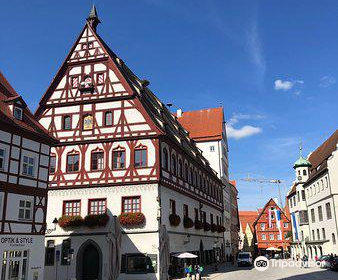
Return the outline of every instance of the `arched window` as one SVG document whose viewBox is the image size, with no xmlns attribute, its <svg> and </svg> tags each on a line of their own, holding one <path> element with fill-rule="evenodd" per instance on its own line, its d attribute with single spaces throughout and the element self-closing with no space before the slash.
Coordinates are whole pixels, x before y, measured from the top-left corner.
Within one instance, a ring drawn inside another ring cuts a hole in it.
<svg viewBox="0 0 338 280">
<path fill-rule="evenodd" d="M 168 162 L 169 158 L 168 157 L 168 151 L 165 147 L 163 150 L 163 161 L 162 165 L 163 163 L 163 168 L 166 170 L 168 170 L 168 165 L 169 167 Z"/>
<path fill-rule="evenodd" d="M 183 166 L 182 161 L 180 158 L 178 161 L 178 170 L 179 174 L 178 174 L 181 179 L 183 179 Z"/>
<path fill-rule="evenodd" d="M 184 177 L 186 182 L 189 182 L 189 172 L 188 165 L 189 164 L 185 163 L 184 172 Z"/>
<path fill-rule="evenodd" d="M 77 172 L 79 169 L 79 153 L 77 151 L 73 151 L 67 154 L 67 172 Z"/>
<path fill-rule="evenodd" d="M 136 146 L 134 153 L 134 166 L 137 167 L 143 167 L 147 166 L 147 147 L 142 145 L 141 145 L 137 147 Z"/>
<path fill-rule="evenodd" d="M 103 150 L 97 149 L 91 152 L 91 169 L 92 171 L 103 170 L 104 166 L 104 154 Z"/>
<path fill-rule="evenodd" d="M 304 168 L 303 173 L 303 175 L 306 176 L 307 174 L 306 170 Z"/>
<path fill-rule="evenodd" d="M 126 153 L 125 149 L 119 146 L 113 150 L 113 169 L 124 169 L 126 166 Z"/>
<path fill-rule="evenodd" d="M 107 126 L 112 126 L 113 122 L 113 115 L 111 111 L 107 111 L 109 112 L 105 112 L 104 117 L 104 125 Z"/>
<path fill-rule="evenodd" d="M 63 117 L 63 130 L 70 130 L 71 128 L 71 117 L 67 115 Z"/>
<path fill-rule="evenodd" d="M 194 169 L 190 168 L 190 175 L 189 182 L 192 186 L 193 185 L 193 181 L 194 177 L 193 174 L 193 170 Z"/>
<path fill-rule="evenodd" d="M 335 246 L 336 242 L 336 238 L 334 233 L 332 233 L 332 242 Z"/>
<path fill-rule="evenodd" d="M 171 164 L 172 168 L 171 166 L 172 172 L 175 176 L 177 171 L 176 164 L 176 157 L 173 153 L 171 160 Z"/>
</svg>

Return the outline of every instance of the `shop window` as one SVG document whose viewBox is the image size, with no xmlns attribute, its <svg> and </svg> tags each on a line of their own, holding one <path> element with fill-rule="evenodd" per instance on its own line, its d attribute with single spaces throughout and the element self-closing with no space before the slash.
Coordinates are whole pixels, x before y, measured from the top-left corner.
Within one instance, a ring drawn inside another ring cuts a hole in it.
<svg viewBox="0 0 338 280">
<path fill-rule="evenodd" d="M 140 274 L 153 273 L 157 273 L 157 255 L 155 254 L 146 254 L 148 255 L 140 254 L 129 254 L 125 255 L 122 255 L 122 260 L 121 271 L 122 273 L 131 274 Z"/>
<path fill-rule="evenodd" d="M 45 265 L 48 266 L 53 266 L 55 261 L 55 241 L 53 240 L 48 240 L 47 243 L 47 245 L 45 253 Z"/>
</svg>

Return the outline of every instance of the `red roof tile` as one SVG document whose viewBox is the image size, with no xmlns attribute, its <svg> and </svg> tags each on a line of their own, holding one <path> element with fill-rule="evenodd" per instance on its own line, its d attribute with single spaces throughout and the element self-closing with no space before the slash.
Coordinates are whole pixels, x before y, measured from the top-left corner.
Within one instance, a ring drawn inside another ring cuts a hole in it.
<svg viewBox="0 0 338 280">
<path fill-rule="evenodd" d="M 181 117 L 177 117 L 178 120 L 185 129 L 189 132 L 190 138 L 197 142 L 205 141 L 220 140 L 222 139 L 223 125 L 224 120 L 223 115 L 223 107 L 213 108 L 193 111 L 183 112 Z"/>
<path fill-rule="evenodd" d="M 253 233 L 254 231 L 254 227 L 253 225 L 258 216 L 258 212 L 256 211 L 239 211 L 239 218 L 242 228 L 244 234 L 246 227 L 246 226 L 248 223 L 251 229 Z"/>
<path fill-rule="evenodd" d="M 23 112 L 24 114 L 24 118 L 22 121 L 15 118 L 12 113 L 9 106 L 9 102 L 13 102 L 17 100 L 22 100 L 23 104 L 24 102 L 14 89 L 9 83 L 6 79 L 0 71 L 0 124 L 2 124 L 6 127 L 12 127 L 23 133 L 27 133 L 28 136 L 36 137 L 44 142 L 52 143 L 56 143 L 58 141 L 56 139 L 49 135 L 47 130 L 34 118 L 28 107 L 24 104 Z"/>
</svg>

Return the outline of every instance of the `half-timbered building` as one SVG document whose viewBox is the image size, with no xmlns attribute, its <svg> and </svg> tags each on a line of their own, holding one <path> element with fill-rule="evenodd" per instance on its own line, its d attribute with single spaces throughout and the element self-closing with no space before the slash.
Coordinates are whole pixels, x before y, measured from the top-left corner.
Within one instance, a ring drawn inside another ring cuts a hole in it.
<svg viewBox="0 0 338 280">
<path fill-rule="evenodd" d="M 222 213 L 223 209 L 222 182 L 177 119 L 149 88 L 149 82 L 137 77 L 115 53 L 109 48 L 96 31 L 99 20 L 94 6 L 85 25 L 67 57 L 41 100 L 35 115 L 43 126 L 61 142 L 51 151 L 48 220 L 57 217 L 59 222 L 56 230 L 46 235 L 46 279 L 62 279 L 66 277 L 81 279 L 107 279 L 109 258 L 106 235 L 109 231 L 111 216 L 118 215 L 123 228 L 122 251 L 123 257 L 120 279 L 159 279 L 159 226 L 165 224 L 170 237 L 170 250 L 172 254 L 184 251 L 194 252 L 199 255 L 201 262 L 212 262 L 215 257 L 214 248 L 223 242 Z"/>
<path fill-rule="evenodd" d="M 44 255 L 44 235 L 46 227 L 46 218 L 49 156 L 50 152 L 50 146 L 57 141 L 48 135 L 47 131 L 36 121 L 23 100 L 0 72 L 0 263 L 0 274 L 2 280 L 17 279 L 43 279 L 44 260 L 40 257 Z"/>
</svg>

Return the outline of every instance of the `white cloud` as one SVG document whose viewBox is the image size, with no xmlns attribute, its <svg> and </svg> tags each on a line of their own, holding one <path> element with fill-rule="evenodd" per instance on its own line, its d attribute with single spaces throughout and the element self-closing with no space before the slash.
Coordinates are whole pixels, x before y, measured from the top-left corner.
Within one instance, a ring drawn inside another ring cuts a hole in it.
<svg viewBox="0 0 338 280">
<path fill-rule="evenodd" d="M 319 86 L 325 88 L 327 88 L 336 83 L 335 77 L 334 79 L 332 76 L 324 76 L 320 79 L 320 83 Z"/>
<path fill-rule="evenodd" d="M 289 81 L 286 80 L 284 81 L 280 79 L 276 79 L 274 83 L 274 89 L 277 91 L 281 90 L 282 91 L 290 91 L 291 89 L 295 89 L 295 91 L 293 93 L 298 96 L 299 95 L 301 94 L 301 90 L 302 86 L 304 83 L 305 82 L 301 80 Z"/>
<path fill-rule="evenodd" d="M 264 116 L 260 115 L 237 114 L 233 114 L 233 115 L 229 120 L 227 124 L 227 134 L 228 138 L 233 138 L 237 140 L 240 139 L 252 136 L 258 134 L 262 132 L 262 128 L 254 126 L 249 125 L 245 125 L 239 128 L 235 128 L 234 125 L 239 123 L 240 120 L 257 120 L 265 118 Z"/>
</svg>

